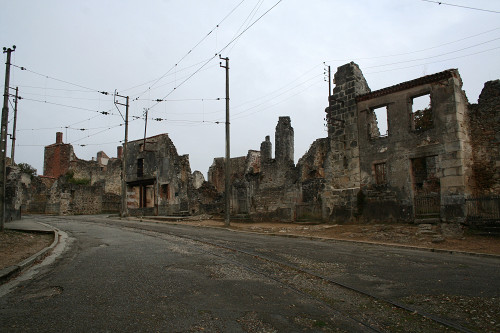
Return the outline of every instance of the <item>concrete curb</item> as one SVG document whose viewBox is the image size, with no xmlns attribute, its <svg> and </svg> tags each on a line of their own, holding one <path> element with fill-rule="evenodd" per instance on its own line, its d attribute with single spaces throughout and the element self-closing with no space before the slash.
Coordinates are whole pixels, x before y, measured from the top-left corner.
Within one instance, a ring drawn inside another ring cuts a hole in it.
<svg viewBox="0 0 500 333">
<path fill-rule="evenodd" d="M 169 221 L 163 221 L 144 218 L 140 219 L 138 218 L 137 220 L 146 222 L 164 224 L 181 225 L 186 226 L 207 228 L 218 229 L 222 229 L 235 232 L 264 235 L 279 237 L 294 238 L 302 238 L 314 240 L 338 242 L 354 243 L 361 244 L 381 246 L 399 248 L 403 249 L 425 251 L 430 252 L 451 254 L 464 255 L 487 258 L 500 259 L 500 255 L 453 250 L 433 248 L 415 246 L 390 243 L 381 243 L 366 241 L 352 240 L 329 238 L 315 236 L 295 235 L 291 234 L 269 233 L 233 229 L 225 227 L 205 226 L 199 226 L 189 225 L 181 223 Z M 127 218 L 131 221 L 135 219 Z"/>
<path fill-rule="evenodd" d="M 9 229 L 23 232 L 42 233 L 53 233 L 54 237 L 52 244 L 26 259 L 20 262 L 19 264 L 4 268 L 5 269 L 0 270 L 0 284 L 4 283 L 11 277 L 16 274 L 21 272 L 26 269 L 30 267 L 37 261 L 42 258 L 54 248 L 58 244 L 59 240 L 59 235 L 58 230 L 50 226 L 43 223 L 37 222 L 52 229 L 52 231 L 29 230 L 13 229 Z"/>
</svg>

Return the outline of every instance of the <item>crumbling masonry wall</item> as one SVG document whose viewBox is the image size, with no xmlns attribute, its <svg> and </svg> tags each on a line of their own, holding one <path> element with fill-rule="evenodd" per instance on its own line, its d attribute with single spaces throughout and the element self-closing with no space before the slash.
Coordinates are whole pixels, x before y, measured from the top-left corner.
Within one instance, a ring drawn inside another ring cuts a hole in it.
<svg viewBox="0 0 500 333">
<path fill-rule="evenodd" d="M 446 221 L 458 221 L 465 216 L 464 205 L 471 172 L 469 165 L 471 151 L 469 146 L 468 123 L 465 117 L 467 100 L 461 88 L 462 84 L 457 70 L 449 70 L 369 93 L 358 97 L 361 186 L 366 198 L 362 217 L 368 220 L 396 220 L 411 221 L 415 218 L 436 217 Z M 373 136 L 370 127 L 375 125 L 371 120 L 373 109 L 384 105 L 387 110 L 388 132 L 386 136 Z M 426 110 L 428 119 L 426 127 L 415 127 L 415 113 L 412 109 L 413 99 L 423 95 L 430 96 L 430 105 Z"/>
<path fill-rule="evenodd" d="M 500 195 L 500 80 L 486 82 L 482 91 L 479 97 L 478 103 L 470 105 L 468 114 L 470 123 L 470 135 L 473 155 L 472 171 L 473 169 L 472 186 L 472 196 L 479 196 Z"/>
<path fill-rule="evenodd" d="M 175 146 L 167 134 L 161 134 L 149 138 L 132 141 L 127 144 L 126 174 L 127 192 L 127 202 L 129 214 L 146 216 L 151 215 L 161 215 L 186 214 L 193 213 L 190 209 L 190 192 L 194 187 L 188 155 L 179 155 Z"/>
<path fill-rule="evenodd" d="M 325 187 L 322 193 L 322 215 L 329 220 L 346 221 L 355 218 L 357 214 L 357 194 L 360 190 L 360 166 L 359 155 L 358 110 L 355 97 L 371 91 L 357 64 L 352 62 L 338 68 L 334 76 L 335 86 L 333 93 L 329 98 L 329 106 L 325 109 L 328 128 L 329 150 L 325 159 Z"/>
</svg>

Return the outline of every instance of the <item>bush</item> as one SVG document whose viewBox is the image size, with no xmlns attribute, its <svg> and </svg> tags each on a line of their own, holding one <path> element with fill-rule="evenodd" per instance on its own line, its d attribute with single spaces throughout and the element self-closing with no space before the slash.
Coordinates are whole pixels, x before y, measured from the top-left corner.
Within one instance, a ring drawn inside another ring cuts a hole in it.
<svg viewBox="0 0 500 333">
<path fill-rule="evenodd" d="M 72 184 L 79 185 L 89 185 L 91 181 L 90 179 L 86 178 L 74 178 L 74 173 L 73 171 L 69 171 L 65 174 L 65 178 L 67 182 Z"/>
<path fill-rule="evenodd" d="M 27 163 L 20 163 L 16 165 L 20 168 L 20 170 L 21 172 L 27 174 L 32 178 L 36 176 L 37 176 L 37 170 L 33 167 Z"/>
</svg>

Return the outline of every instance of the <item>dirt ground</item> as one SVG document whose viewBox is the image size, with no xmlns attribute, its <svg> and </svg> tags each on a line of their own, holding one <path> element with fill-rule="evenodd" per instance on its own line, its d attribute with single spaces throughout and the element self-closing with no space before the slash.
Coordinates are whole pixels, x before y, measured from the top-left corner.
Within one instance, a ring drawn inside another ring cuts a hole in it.
<svg viewBox="0 0 500 333">
<path fill-rule="evenodd" d="M 15 265 L 46 247 L 51 245 L 53 241 L 53 234 L 48 234 L 24 232 L 9 230 L 5 230 L 4 232 L 0 232 L 0 270 L 7 267 Z"/>
<path fill-rule="evenodd" d="M 365 242 L 384 244 L 391 244 L 445 250 L 500 255 L 500 237 L 479 235 L 457 226 L 444 224 L 436 225 L 425 224 L 419 225 L 399 224 L 325 224 L 271 223 L 260 222 L 262 223 L 231 222 L 229 229 L 242 231 L 281 235 L 290 235 Z M 185 220 L 172 222 L 178 224 L 211 227 L 224 227 L 223 221 L 193 217 Z M 163 221 L 165 223 L 172 223 Z"/>
</svg>

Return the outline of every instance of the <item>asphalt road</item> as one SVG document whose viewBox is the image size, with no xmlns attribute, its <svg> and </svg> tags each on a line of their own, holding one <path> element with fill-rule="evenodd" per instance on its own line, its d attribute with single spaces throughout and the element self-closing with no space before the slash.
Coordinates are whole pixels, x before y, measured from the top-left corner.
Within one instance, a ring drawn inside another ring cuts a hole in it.
<svg viewBox="0 0 500 333">
<path fill-rule="evenodd" d="M 51 262 L 26 273 L 29 278 L 14 281 L 12 290 L 0 297 L 0 332 L 135 332 L 139 331 L 166 332 L 290 332 L 339 330 L 352 331 L 442 331 L 443 327 L 411 312 L 396 310 L 391 306 L 383 305 L 382 299 L 406 304 L 421 312 L 427 312 L 459 327 L 474 330 L 499 330 L 500 259 L 422 251 L 353 243 L 278 237 L 187 226 L 127 221 L 96 216 L 40 217 L 36 218 L 67 233 L 66 249 Z M 294 270 L 290 266 L 306 270 L 325 278 L 370 294 L 375 298 L 341 288 L 316 277 Z"/>
</svg>

